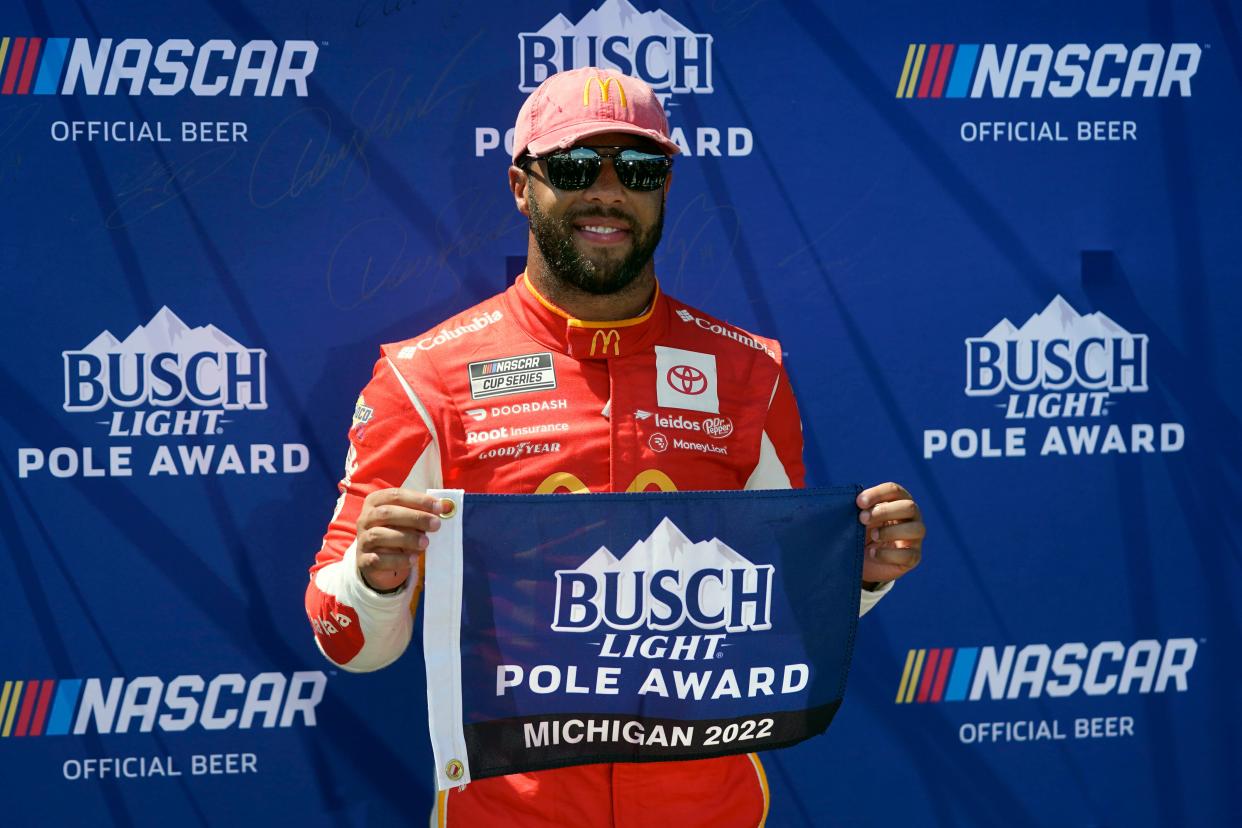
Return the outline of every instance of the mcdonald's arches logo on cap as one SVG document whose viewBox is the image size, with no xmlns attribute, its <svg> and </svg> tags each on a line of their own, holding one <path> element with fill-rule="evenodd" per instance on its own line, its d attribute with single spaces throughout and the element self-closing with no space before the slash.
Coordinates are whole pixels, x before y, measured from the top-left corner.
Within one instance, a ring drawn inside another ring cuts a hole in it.
<svg viewBox="0 0 1242 828">
<path fill-rule="evenodd" d="M 618 92 L 618 98 L 622 107 L 627 107 L 627 100 L 623 85 L 619 79 L 611 76 L 602 77 L 598 76 L 587 77 L 584 84 L 583 95 L 583 107 L 589 106 L 590 100 L 590 92 L 592 81 L 598 86 L 602 103 L 610 100 L 610 88 L 615 82 Z"/>
</svg>

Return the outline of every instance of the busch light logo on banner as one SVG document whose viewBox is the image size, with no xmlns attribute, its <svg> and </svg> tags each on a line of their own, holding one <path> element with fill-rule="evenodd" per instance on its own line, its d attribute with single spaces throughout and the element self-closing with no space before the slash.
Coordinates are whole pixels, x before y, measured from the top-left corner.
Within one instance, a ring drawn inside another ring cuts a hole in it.
<svg viewBox="0 0 1242 828">
<path fill-rule="evenodd" d="M 63 351 L 64 412 L 94 416 L 93 422 L 111 439 L 152 438 L 161 441 L 150 456 L 135 456 L 133 444 L 112 444 L 98 453 L 94 447 L 19 448 L 19 477 L 42 472 L 57 477 L 129 477 L 136 473 L 159 476 L 222 474 L 297 473 L 306 470 L 310 455 L 305 445 L 299 443 L 242 445 L 194 440 L 187 445 L 187 438 L 212 438 L 224 434 L 240 413 L 267 410 L 266 351 L 245 347 L 212 324 L 191 328 L 165 306 L 147 324 L 138 326 L 122 340 L 105 330 L 82 349 Z"/>
<path fill-rule="evenodd" d="M 106 329 L 82 350 L 63 352 L 66 395 L 63 409 L 70 412 L 94 412 L 108 405 L 119 409 L 112 412 L 110 435 L 148 434 L 219 434 L 218 422 L 225 411 L 266 409 L 265 350 L 245 348 L 213 325 L 190 328 L 165 306 L 147 324 L 134 329 L 122 342 Z"/>
<path fill-rule="evenodd" d="M 441 788 L 500 774 L 595 762 L 688 759 L 783 747 L 823 732 L 840 706 L 858 612 L 862 538 L 853 489 L 612 494 L 575 498 L 547 495 L 464 495 L 456 489 L 433 493 L 461 504 L 432 537 L 426 554 L 424 640 L 432 737 Z"/>
<path fill-rule="evenodd" d="M 665 11 L 640 12 L 627 0 L 606 0 L 596 9 L 588 12 L 575 24 L 560 12 L 537 31 L 519 34 L 521 69 L 519 90 L 530 93 L 552 74 L 576 68 L 592 66 L 613 69 L 621 74 L 639 77 L 658 92 L 685 93 L 712 93 L 712 35 L 694 33 Z"/>
<path fill-rule="evenodd" d="M 924 429 L 924 459 L 949 456 L 961 459 L 974 458 L 1178 452 L 1185 444 L 1184 427 L 1179 423 L 1113 422 L 1113 412 L 1120 399 L 1148 392 L 1148 336 L 1130 332 L 1102 312 L 1082 315 L 1059 296 L 1018 328 L 1004 318 L 983 336 L 965 338 L 965 393 L 968 398 L 988 400 L 1010 424 L 1002 429 L 985 428 Z"/>
<path fill-rule="evenodd" d="M 756 566 L 716 538 L 695 543 L 691 541 L 666 517 L 648 538 L 637 543 L 619 560 L 603 546 L 575 570 L 557 570 L 556 614 L 551 629 L 562 632 L 590 632 L 602 625 L 614 631 L 628 631 L 640 628 L 664 633 L 688 625 L 701 630 L 722 630 L 729 632 L 769 629 L 773 565 Z M 640 635 L 630 637 L 627 649 L 650 646 Z M 616 632 L 605 635 L 604 653 L 616 647 Z M 681 649 L 687 659 L 695 658 L 698 641 Z M 683 644 L 683 635 L 671 644 L 675 649 Z M 703 657 L 712 659 L 714 646 L 710 646 Z M 712 645 L 724 635 L 707 636 Z M 665 635 L 657 646 L 668 644 Z"/>
<path fill-rule="evenodd" d="M 663 9 L 641 12 L 626 0 L 606 0 L 574 22 L 560 12 L 534 31 L 518 32 L 518 89 L 525 94 L 533 91 L 552 74 L 578 68 L 593 66 L 641 79 L 653 88 L 671 119 L 676 113 L 676 95 L 688 94 L 709 95 L 713 93 L 713 35 L 694 32 Z M 746 156 L 754 150 L 754 136 L 749 128 L 738 126 L 699 126 L 688 132 L 676 123 L 670 123 L 670 136 L 686 156 Z M 512 128 L 477 127 L 475 154 L 479 157 L 493 150 L 512 153 Z"/>
</svg>

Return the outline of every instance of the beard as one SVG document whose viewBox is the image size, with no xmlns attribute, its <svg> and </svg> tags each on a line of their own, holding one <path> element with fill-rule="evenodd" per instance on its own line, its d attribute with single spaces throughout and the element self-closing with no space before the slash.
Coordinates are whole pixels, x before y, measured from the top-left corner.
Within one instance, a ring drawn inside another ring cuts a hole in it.
<svg viewBox="0 0 1242 828">
<path fill-rule="evenodd" d="M 662 235 L 664 216 L 664 205 L 662 199 L 656 221 L 644 230 L 635 226 L 634 219 L 620 210 L 608 208 L 589 208 L 561 218 L 554 218 L 543 211 L 533 196 L 529 193 L 530 225 L 537 244 L 551 274 L 563 283 L 593 295 L 613 294 L 627 287 L 649 264 Z M 598 260 L 582 253 L 575 243 L 573 221 L 593 217 L 619 219 L 626 222 L 632 235 L 631 251 L 619 260 L 602 254 Z"/>
</svg>

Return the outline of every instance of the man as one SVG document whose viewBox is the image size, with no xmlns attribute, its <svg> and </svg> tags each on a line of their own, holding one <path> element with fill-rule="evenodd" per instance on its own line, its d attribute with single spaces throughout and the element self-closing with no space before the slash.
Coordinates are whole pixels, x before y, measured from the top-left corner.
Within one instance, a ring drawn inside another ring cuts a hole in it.
<svg viewBox="0 0 1242 828">
<path fill-rule="evenodd" d="M 341 498 L 314 566 L 305 604 L 322 651 L 335 663 L 353 672 L 380 669 L 399 657 L 410 640 L 428 534 L 439 528 L 441 505 L 424 490 L 442 487 L 478 492 L 532 493 L 801 487 L 803 482 L 801 425 L 778 342 L 731 327 L 662 294 L 651 258 L 660 237 L 672 155 L 677 153 L 661 105 L 650 88 L 636 79 L 588 67 L 551 76 L 524 103 L 517 119 L 509 181 L 518 210 L 530 220 L 527 271 L 508 289 L 420 337 L 387 346 L 356 406 Z M 583 766 L 481 780 L 439 796 L 437 824 L 453 826 L 753 826 L 762 824 L 768 809 L 768 787 L 757 755 L 708 760 Z M 919 560 L 924 529 L 917 506 L 903 487 L 887 482 L 859 495 L 860 520 L 869 527 L 861 607 L 864 613 Z"/>
</svg>

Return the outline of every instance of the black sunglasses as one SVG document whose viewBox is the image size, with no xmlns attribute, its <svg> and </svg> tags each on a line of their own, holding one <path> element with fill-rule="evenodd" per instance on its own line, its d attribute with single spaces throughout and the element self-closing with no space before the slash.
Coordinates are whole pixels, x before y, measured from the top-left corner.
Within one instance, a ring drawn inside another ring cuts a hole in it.
<svg viewBox="0 0 1242 828">
<path fill-rule="evenodd" d="M 625 188 L 636 191 L 653 191 L 663 186 L 672 165 L 672 159 L 662 154 L 646 152 L 629 147 L 590 147 L 583 146 L 555 152 L 545 156 L 527 155 L 524 167 L 528 169 L 531 162 L 542 159 L 547 162 L 548 180 L 557 190 L 576 191 L 588 188 L 598 179 L 605 158 L 611 159 L 618 179 Z M 606 154 L 598 150 L 612 150 Z"/>
</svg>

